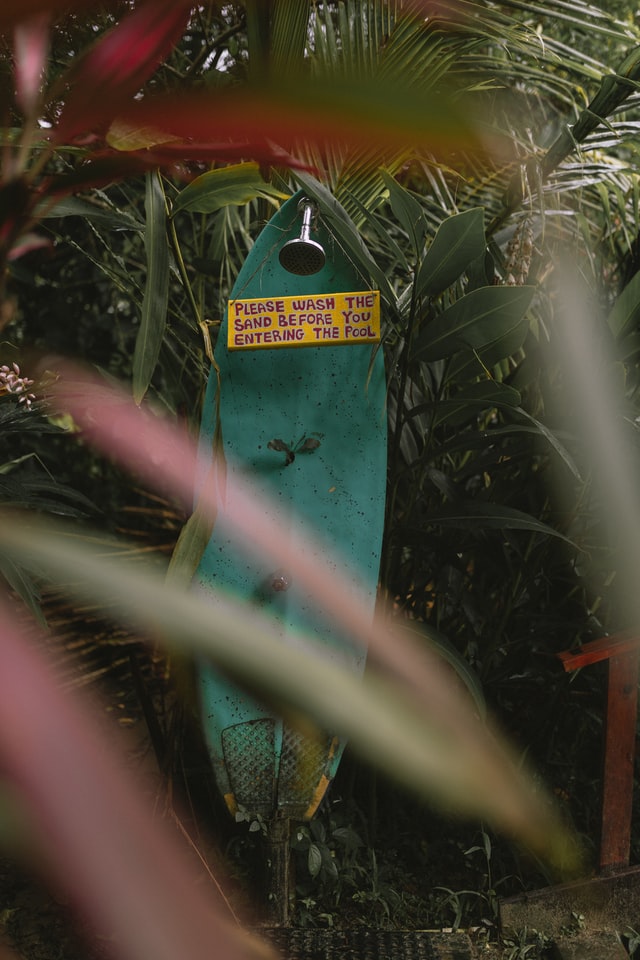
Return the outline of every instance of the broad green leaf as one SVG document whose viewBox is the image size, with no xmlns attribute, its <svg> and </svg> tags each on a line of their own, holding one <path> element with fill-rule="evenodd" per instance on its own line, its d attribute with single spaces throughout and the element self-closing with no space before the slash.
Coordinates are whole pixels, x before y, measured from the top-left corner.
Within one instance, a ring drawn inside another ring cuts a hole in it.
<svg viewBox="0 0 640 960">
<path fill-rule="evenodd" d="M 150 126 L 139 126 L 131 124 L 120 118 L 115 118 L 106 134 L 106 141 L 113 149 L 126 152 L 146 149 L 171 142 L 177 139 L 174 135 Z"/>
<path fill-rule="evenodd" d="M 519 529 L 559 538 L 578 550 L 577 545 L 567 537 L 552 527 L 538 520 L 533 516 L 519 510 L 504 505 L 474 501 L 466 501 L 449 506 L 444 506 L 427 518 L 428 524 L 458 527 L 465 529 L 476 527 L 480 529 Z M 424 535 L 424 531 L 416 531 L 417 534 Z"/>
<path fill-rule="evenodd" d="M 619 295 L 612 310 L 607 318 L 607 322 L 613 336 L 617 341 L 629 331 L 636 328 L 640 317 L 640 271 L 638 271 Z"/>
<path fill-rule="evenodd" d="M 565 446 L 553 432 L 543 423 L 535 418 L 520 406 L 516 412 L 531 424 L 537 432 L 539 432 L 561 458 L 578 481 L 583 482 L 583 479 L 577 466 L 573 458 Z"/>
<path fill-rule="evenodd" d="M 169 288 L 169 251 L 166 230 L 166 213 L 165 198 L 160 175 L 157 171 L 150 171 L 146 176 L 145 209 L 146 213 L 145 246 L 147 269 L 140 328 L 136 340 L 133 362 L 133 395 L 137 404 L 141 402 L 149 386 L 159 355 L 166 324 Z"/>
<path fill-rule="evenodd" d="M 446 455 L 457 451 L 486 450 L 487 444 L 502 437 L 520 433 L 542 436 L 562 459 L 568 468 L 579 482 L 584 481 L 573 458 L 559 438 L 543 424 L 532 417 L 521 408 L 513 411 L 528 420 L 528 424 L 510 424 L 492 428 L 486 431 L 466 431 L 460 434 L 438 448 L 439 455 Z M 501 455 L 498 450 L 497 457 Z"/>
<path fill-rule="evenodd" d="M 228 205 L 243 205 L 260 196 L 272 201 L 288 199 L 286 195 L 263 180 L 258 163 L 252 162 L 231 165 L 210 171 L 198 177 L 179 193 L 172 206 L 172 216 L 181 211 L 210 214 Z"/>
<path fill-rule="evenodd" d="M 324 824 L 319 820 L 315 819 L 310 821 L 309 828 L 312 835 L 318 843 L 326 843 L 326 830 Z"/>
<path fill-rule="evenodd" d="M 617 353 L 618 357 L 621 362 L 627 362 L 637 357 L 640 352 L 640 331 L 634 330 L 623 337 L 619 342 L 617 346 Z"/>
<path fill-rule="evenodd" d="M 385 170 L 381 169 L 381 176 L 389 195 L 389 202 L 393 213 L 407 234 L 412 245 L 414 253 L 417 257 L 421 251 L 425 240 L 427 229 L 427 223 L 422 208 L 417 200 Z"/>
<path fill-rule="evenodd" d="M 325 844 L 320 849 L 322 861 L 322 865 L 327 874 L 334 879 L 338 879 L 338 872 L 335 861 L 329 849 Z"/>
<path fill-rule="evenodd" d="M 472 352 L 465 351 L 454 357 L 447 368 L 447 382 L 452 383 L 462 382 L 482 376 L 486 376 L 487 370 L 492 371 L 500 361 L 515 354 L 524 345 L 529 329 L 529 321 L 525 316 L 508 331 L 489 343 L 479 350 Z"/>
<path fill-rule="evenodd" d="M 322 857 L 321 852 L 317 844 L 313 843 L 309 846 L 307 861 L 307 865 L 310 875 L 315 878 L 319 874 L 322 864 Z"/>
<path fill-rule="evenodd" d="M 428 361 L 443 359 L 466 348 L 480 350 L 488 344 L 504 336 L 519 325 L 531 302 L 535 288 L 531 286 L 516 287 L 504 286 L 486 286 L 473 291 L 457 301 L 423 329 L 415 347 L 415 357 Z"/>
<path fill-rule="evenodd" d="M 473 261 L 482 256 L 486 246 L 484 227 L 484 210 L 479 206 L 446 219 L 441 223 L 420 267 L 416 282 L 416 295 L 433 298 L 453 284 Z"/>
<path fill-rule="evenodd" d="M 478 415 L 480 411 L 490 408 L 503 406 L 517 408 L 521 402 L 521 396 L 519 392 L 506 384 L 490 379 L 486 379 L 468 385 L 450 397 L 427 404 L 419 404 L 405 415 L 409 418 L 416 417 L 426 413 L 434 412 L 434 416 L 430 421 L 430 426 L 449 421 L 462 422 Z"/>
</svg>

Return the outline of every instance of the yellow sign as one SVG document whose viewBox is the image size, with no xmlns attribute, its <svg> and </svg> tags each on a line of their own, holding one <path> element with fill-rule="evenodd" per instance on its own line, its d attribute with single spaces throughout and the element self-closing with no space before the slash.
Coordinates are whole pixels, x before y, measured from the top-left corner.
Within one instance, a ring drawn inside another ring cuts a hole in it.
<svg viewBox="0 0 640 960">
<path fill-rule="evenodd" d="M 379 290 L 306 296 L 280 297 L 229 301 L 228 318 L 228 346 L 230 350 L 288 347 L 321 346 L 373 343 L 380 341 L 380 303 Z"/>
</svg>

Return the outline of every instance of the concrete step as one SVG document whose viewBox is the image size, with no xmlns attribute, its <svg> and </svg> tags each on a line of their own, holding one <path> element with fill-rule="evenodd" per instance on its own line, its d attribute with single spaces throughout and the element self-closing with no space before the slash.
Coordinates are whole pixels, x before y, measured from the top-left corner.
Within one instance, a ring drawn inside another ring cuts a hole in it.
<svg viewBox="0 0 640 960">
<path fill-rule="evenodd" d="M 580 917 L 580 930 L 574 930 L 576 934 L 597 934 L 604 930 L 623 930 L 628 927 L 637 928 L 640 911 L 640 867 L 634 866 L 611 874 L 592 877 L 582 880 L 528 892 L 500 901 L 501 929 L 508 933 L 526 928 L 542 931 L 550 938 L 561 938 L 575 925 L 576 917 Z"/>
</svg>

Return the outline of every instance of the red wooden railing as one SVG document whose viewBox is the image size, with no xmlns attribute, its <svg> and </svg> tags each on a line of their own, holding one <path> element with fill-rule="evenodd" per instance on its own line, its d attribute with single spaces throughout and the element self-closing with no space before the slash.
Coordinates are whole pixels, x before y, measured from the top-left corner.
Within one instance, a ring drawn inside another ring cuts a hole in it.
<svg viewBox="0 0 640 960">
<path fill-rule="evenodd" d="M 630 855 L 632 810 L 637 714 L 637 694 L 640 651 L 640 635 L 629 632 L 606 637 L 584 644 L 578 652 L 564 651 L 558 655 L 567 672 L 604 660 L 608 661 L 608 681 L 605 732 L 602 813 L 599 865 L 602 872 L 611 872 L 628 866 Z"/>
</svg>

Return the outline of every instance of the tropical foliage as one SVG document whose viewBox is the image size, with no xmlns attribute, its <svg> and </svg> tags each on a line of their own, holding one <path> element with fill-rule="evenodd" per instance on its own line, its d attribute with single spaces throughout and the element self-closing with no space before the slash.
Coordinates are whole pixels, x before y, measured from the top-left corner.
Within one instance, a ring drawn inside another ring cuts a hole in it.
<svg viewBox="0 0 640 960">
<path fill-rule="evenodd" d="M 75 441 L 92 439 L 151 487 L 164 470 L 167 494 L 189 505 L 191 453 L 186 446 L 177 472 L 158 418 L 184 421 L 195 432 L 212 345 L 235 276 L 263 222 L 296 185 L 313 197 L 345 254 L 382 290 L 390 434 L 387 519 L 381 584 L 390 606 L 415 643 L 406 654 L 412 667 L 435 648 L 463 680 L 475 714 L 496 713 L 521 751 L 529 756 L 589 846 L 597 831 L 597 779 L 592 744 L 599 731 L 599 677 L 581 676 L 570 686 L 555 659 L 556 652 L 634 622 L 634 606 L 620 601 L 621 559 L 604 535 L 597 464 L 580 432 L 582 400 L 571 390 L 560 328 L 567 256 L 578 271 L 599 343 L 618 373 L 623 443 L 634 443 L 638 363 L 637 286 L 640 192 L 636 156 L 640 33 L 626 4 L 565 3 L 384 2 L 283 0 L 245 6 L 147 2 L 109 5 L 5 1 L 0 16 L 4 33 L 0 251 L 3 272 L 0 368 L 0 497 L 9 506 L 77 517 L 102 509 L 106 528 L 113 531 L 118 504 L 139 501 L 131 482 Z M 380 759 L 379 739 L 391 735 L 407 749 L 387 751 L 385 770 L 421 794 L 414 802 L 384 779 L 372 790 L 369 770 L 347 759 L 335 791 L 349 810 L 305 828 L 294 843 L 310 874 L 299 882 L 310 922 L 349 893 L 367 921 L 393 922 L 391 904 L 461 921 L 494 909 L 498 874 L 540 884 L 541 877 L 483 827 L 479 844 L 447 819 L 448 840 L 422 803 L 429 789 L 446 808 L 475 796 L 475 814 L 521 836 L 549 866 L 568 852 L 563 835 L 451 694 L 441 714 L 466 718 L 457 764 L 446 765 L 453 729 L 438 726 L 439 686 L 431 682 L 432 707 L 413 703 L 408 718 L 382 664 L 399 669 L 381 624 L 374 631 L 371 684 L 347 696 L 361 705 L 352 717 L 336 716 L 334 699 L 320 696 L 308 662 L 293 668 L 264 625 L 230 607 L 208 649 L 227 669 L 323 722 L 340 722 L 363 755 Z M 118 603 L 140 632 L 154 634 L 158 617 L 193 650 L 212 632 L 203 611 L 149 573 L 126 567 L 100 535 L 109 563 L 90 549 L 91 538 L 3 515 L 1 575 L 37 611 L 43 573 Z M 140 414 L 54 357 L 71 354 L 128 384 L 135 405 L 154 403 L 159 415 Z M 374 851 L 411 846 L 409 875 L 429 875 L 435 891 L 422 900 L 394 874 L 386 886 Z M 44 823 L 48 779 L 63 775 L 33 754 L 43 779 L 26 790 L 33 820 Z M 79 897 L 100 925 L 119 873 L 116 868 L 93 898 Z M 21 782 L 33 771 L 9 741 L 4 765 Z M 39 719 L 62 708 L 43 683 Z M 354 631 L 368 631 L 345 597 L 342 615 Z M 42 375 L 27 404 L 17 380 Z M 5 730 L 22 725 L 20 708 L 8 704 Z M 66 767 L 66 799 L 84 787 Z M 469 873 L 477 895 L 455 899 L 453 883 L 468 888 Z M 97 885 L 78 852 L 77 873 Z M 126 943 L 129 954 L 142 956 L 151 945 Z M 274 549 L 270 530 L 264 529 L 264 550 Z"/>
</svg>

